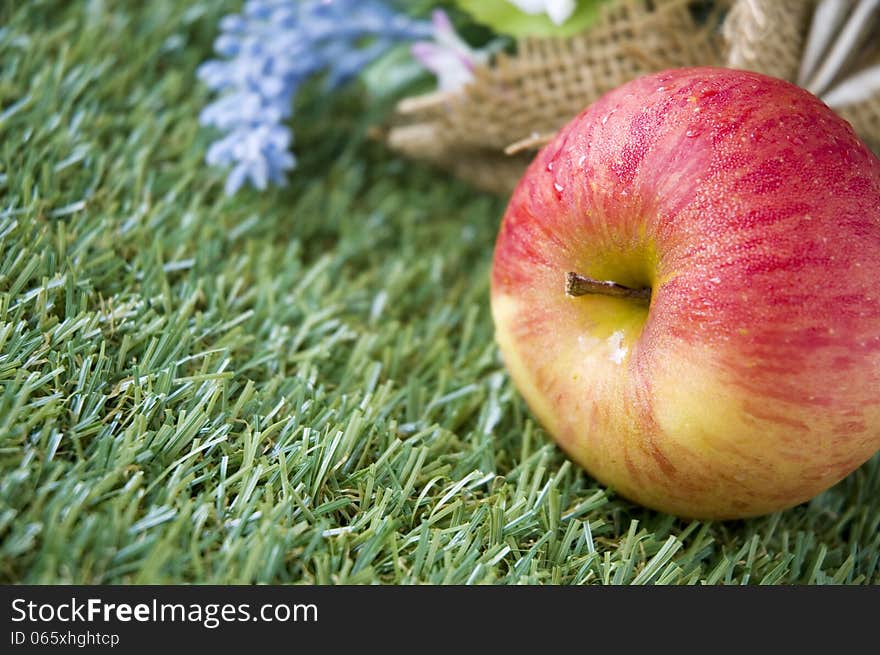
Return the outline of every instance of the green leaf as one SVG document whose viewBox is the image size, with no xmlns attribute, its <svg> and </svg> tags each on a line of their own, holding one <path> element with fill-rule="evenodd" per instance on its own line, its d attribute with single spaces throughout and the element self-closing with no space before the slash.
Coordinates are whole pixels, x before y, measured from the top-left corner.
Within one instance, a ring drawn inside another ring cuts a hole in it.
<svg viewBox="0 0 880 655">
<path fill-rule="evenodd" d="M 563 37 L 575 35 L 583 31 L 593 24 L 598 17 L 600 5 L 610 0 L 579 0 L 575 12 L 561 25 L 557 25 L 545 14 L 530 15 L 522 11 L 506 0 L 456 0 L 459 7 L 470 14 L 476 21 L 486 25 L 497 32 L 515 37 L 535 36 L 552 37 Z"/>
</svg>

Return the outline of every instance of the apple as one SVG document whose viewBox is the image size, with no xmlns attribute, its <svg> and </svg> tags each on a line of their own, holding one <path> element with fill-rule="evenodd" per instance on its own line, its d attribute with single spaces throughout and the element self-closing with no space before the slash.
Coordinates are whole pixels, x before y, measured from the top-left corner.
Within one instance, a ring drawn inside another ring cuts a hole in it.
<svg viewBox="0 0 880 655">
<path fill-rule="evenodd" d="M 491 306 L 499 349 L 513 381 L 535 416 L 571 459 L 618 494 L 650 508 L 693 519 L 733 519 L 769 513 L 807 501 L 853 471 L 880 448 L 880 161 L 859 141 L 849 125 L 813 95 L 789 83 L 751 72 L 704 67 L 670 70 L 640 78 L 611 91 L 572 120 L 536 156 L 511 196 L 497 239 L 491 278 Z"/>
</svg>

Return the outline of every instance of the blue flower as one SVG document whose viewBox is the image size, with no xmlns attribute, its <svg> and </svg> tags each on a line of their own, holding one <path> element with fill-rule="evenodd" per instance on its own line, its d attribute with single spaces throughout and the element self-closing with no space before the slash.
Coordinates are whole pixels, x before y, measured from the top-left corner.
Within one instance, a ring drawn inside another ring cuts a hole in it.
<svg viewBox="0 0 880 655">
<path fill-rule="evenodd" d="M 221 33 L 215 43 L 215 50 L 222 59 L 208 61 L 198 69 L 199 78 L 220 96 L 201 111 L 200 122 L 225 132 L 225 136 L 211 145 L 206 156 L 208 164 L 230 168 L 225 187 L 227 194 L 234 194 L 246 181 L 263 190 L 269 183 L 284 184 L 286 171 L 295 167 L 296 159 L 289 149 L 294 136 L 285 122 L 291 117 L 294 96 L 302 83 L 320 73 L 326 73 L 326 90 L 330 91 L 359 74 L 363 68 L 395 44 L 430 37 L 432 24 L 397 13 L 379 0 L 245 0 L 242 13 L 224 17 L 220 23 Z"/>
</svg>

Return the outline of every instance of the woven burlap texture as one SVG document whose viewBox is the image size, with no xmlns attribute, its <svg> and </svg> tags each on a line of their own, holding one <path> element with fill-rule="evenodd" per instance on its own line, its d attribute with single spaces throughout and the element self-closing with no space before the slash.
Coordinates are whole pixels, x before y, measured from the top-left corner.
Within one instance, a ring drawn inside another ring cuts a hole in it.
<svg viewBox="0 0 880 655">
<path fill-rule="evenodd" d="M 738 0 L 724 22 L 723 31 L 727 46 L 726 65 L 764 73 L 797 83 L 798 73 L 812 17 L 818 4 L 818 0 Z M 880 156 L 880 93 L 875 93 L 866 100 L 836 108 L 836 112 L 850 122 L 856 133 Z M 859 68 L 880 61 L 880 48 L 875 40 L 864 45 L 862 56 L 847 72 L 852 73 Z"/>
<path fill-rule="evenodd" d="M 429 161 L 449 170 L 479 188 L 503 194 L 510 193 L 535 152 L 528 150 L 508 156 L 503 149 L 532 135 L 551 135 L 602 94 L 640 75 L 674 67 L 721 63 L 721 44 L 716 25 L 699 23 L 688 9 L 688 0 L 623 0 L 604 5 L 596 23 L 583 34 L 566 39 L 528 38 L 517 42 L 516 55 L 498 55 L 493 65 L 477 69 L 474 81 L 458 92 L 410 99 L 401 103 L 386 140 L 393 149 L 413 158 Z"/>
</svg>

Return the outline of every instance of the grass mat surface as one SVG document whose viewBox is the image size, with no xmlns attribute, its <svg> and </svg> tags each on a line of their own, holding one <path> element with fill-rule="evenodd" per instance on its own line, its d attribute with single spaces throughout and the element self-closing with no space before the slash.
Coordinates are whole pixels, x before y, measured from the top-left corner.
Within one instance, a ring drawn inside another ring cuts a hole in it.
<svg viewBox="0 0 880 655">
<path fill-rule="evenodd" d="M 287 188 L 226 198 L 221 173 L 203 165 L 208 135 L 196 122 L 207 95 L 193 71 L 210 54 L 219 16 L 238 9 L 237 3 L 158 1 L 148 3 L 58 2 L 6 3 L 0 13 L 0 438 L 0 581 L 41 583 L 671 583 L 880 583 L 880 462 L 877 458 L 807 505 L 759 519 L 724 523 L 687 522 L 631 505 L 571 465 L 530 416 L 498 358 L 488 306 L 488 270 L 503 203 L 392 155 L 365 136 L 375 117 L 356 88 L 324 101 L 315 92 L 299 101 L 294 119 L 300 163 Z"/>
</svg>

